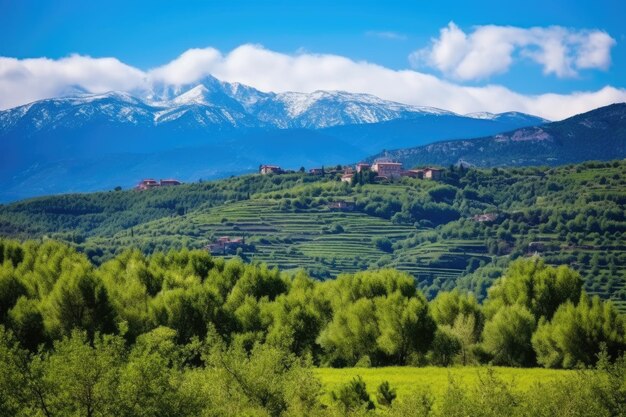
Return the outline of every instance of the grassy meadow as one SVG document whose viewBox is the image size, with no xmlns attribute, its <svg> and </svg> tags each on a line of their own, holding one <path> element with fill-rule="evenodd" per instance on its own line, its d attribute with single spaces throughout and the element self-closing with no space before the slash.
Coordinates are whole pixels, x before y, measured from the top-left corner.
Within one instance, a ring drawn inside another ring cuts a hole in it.
<svg viewBox="0 0 626 417">
<path fill-rule="evenodd" d="M 449 367 L 423 367 L 396 366 L 392 367 L 368 368 L 316 368 L 314 372 L 322 383 L 324 394 L 324 401 L 329 403 L 331 393 L 338 390 L 340 386 L 359 376 L 364 380 L 372 399 L 376 399 L 376 391 L 381 382 L 388 381 L 396 391 L 399 400 L 420 388 L 430 389 L 435 398 L 440 398 L 448 387 L 448 383 L 451 377 L 464 387 L 471 387 L 477 383 L 480 377 L 484 377 L 491 368 L 496 376 L 511 384 L 515 390 L 525 391 L 536 383 L 545 383 L 574 373 L 577 371 L 538 368 L 487 367 L 482 366 Z"/>
</svg>

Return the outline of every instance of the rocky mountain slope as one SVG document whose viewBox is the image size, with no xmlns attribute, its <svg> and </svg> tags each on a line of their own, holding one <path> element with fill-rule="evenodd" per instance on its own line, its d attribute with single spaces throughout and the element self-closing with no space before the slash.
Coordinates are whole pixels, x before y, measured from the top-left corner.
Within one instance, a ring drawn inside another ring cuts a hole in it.
<svg viewBox="0 0 626 417">
<path fill-rule="evenodd" d="M 446 166 L 460 162 L 480 167 L 546 165 L 552 166 L 591 160 L 608 160 L 626 158 L 626 102 L 604 107 L 560 121 L 539 126 L 522 128 L 499 134 L 475 139 L 443 141 L 417 147 L 385 151 L 368 159 L 374 159 L 383 155 L 398 160 L 409 166 L 428 164 L 437 164 Z"/>
</svg>

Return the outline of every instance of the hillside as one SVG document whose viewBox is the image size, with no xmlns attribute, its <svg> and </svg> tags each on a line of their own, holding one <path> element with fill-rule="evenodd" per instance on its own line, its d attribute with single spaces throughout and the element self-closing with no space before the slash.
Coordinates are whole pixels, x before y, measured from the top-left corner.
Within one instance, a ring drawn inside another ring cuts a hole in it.
<svg viewBox="0 0 626 417">
<path fill-rule="evenodd" d="M 406 178 L 389 184 L 368 184 L 352 186 L 339 182 L 336 175 L 316 176 L 307 174 L 251 175 L 222 180 L 140 192 L 126 191 L 45 197 L 0 206 L 0 235 L 21 238 L 52 238 L 70 242 L 98 264 L 128 247 L 137 247 L 147 253 L 185 247 L 201 248 L 221 236 L 244 237 L 247 243 L 238 254 L 248 261 L 267 263 L 285 270 L 304 268 L 315 277 L 324 278 L 348 272 L 389 266 L 411 273 L 429 298 L 442 289 L 467 288 L 483 298 L 486 289 L 512 259 L 537 253 L 553 264 L 568 264 L 582 273 L 587 292 L 612 299 L 622 308 L 626 308 L 626 219 L 624 215 L 626 162 L 611 162 L 559 167 L 447 171 L 441 182 Z M 354 202 L 354 211 L 332 210 L 328 205 L 338 201 Z"/>
<path fill-rule="evenodd" d="M 417 147 L 387 151 L 383 155 L 400 161 L 409 166 L 432 164 L 447 166 L 463 161 L 477 167 L 543 165 L 554 166 L 591 160 L 607 160 L 626 158 L 626 102 L 601 108 L 560 121 L 534 127 L 528 127 L 477 139 L 444 141 Z M 375 159 L 379 154 L 369 159 Z"/>
<path fill-rule="evenodd" d="M 275 163 L 296 169 L 303 165 L 309 167 L 348 162 L 365 157 L 382 149 L 422 145 L 437 140 L 493 134 L 524 126 L 539 125 L 547 121 L 537 117 L 515 113 L 504 113 L 486 118 L 475 115 L 464 116 L 440 109 L 407 105 L 384 100 L 370 95 L 331 91 L 318 91 L 308 94 L 262 92 L 244 85 L 226 83 L 209 76 L 197 84 L 169 87 L 162 86 L 148 92 L 127 93 L 113 92 L 97 95 L 83 94 L 40 101 L 0 112 L 0 203 L 34 196 L 61 193 L 107 190 L 118 186 L 129 187 L 145 177 L 174 177 L 187 182 L 253 172 L 261 163 Z"/>
</svg>

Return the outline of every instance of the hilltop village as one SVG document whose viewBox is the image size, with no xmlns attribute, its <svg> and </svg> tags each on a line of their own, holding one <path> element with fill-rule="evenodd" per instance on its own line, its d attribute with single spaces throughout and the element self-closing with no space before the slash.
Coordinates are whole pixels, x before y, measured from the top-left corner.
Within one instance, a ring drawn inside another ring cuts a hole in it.
<svg viewBox="0 0 626 417">
<path fill-rule="evenodd" d="M 341 182 L 352 183 L 357 182 L 358 178 L 363 178 L 363 175 L 367 175 L 369 180 L 377 182 L 391 180 L 402 177 L 407 177 L 425 179 L 440 180 L 443 170 L 435 167 L 428 167 L 417 169 L 404 169 L 403 164 L 389 159 L 376 159 L 372 164 L 363 162 L 358 163 L 354 166 L 343 166 L 339 165 L 329 168 L 322 167 L 309 169 L 309 175 L 341 174 Z M 154 179 L 148 178 L 140 181 L 135 188 L 137 190 L 147 190 L 162 187 L 182 185 L 184 183 L 176 179 L 162 179 L 158 181 Z M 258 173 L 262 175 L 277 174 L 275 175 L 295 173 L 295 170 L 286 170 L 277 165 L 260 165 Z M 304 172 L 304 168 L 301 168 L 299 172 Z"/>
<path fill-rule="evenodd" d="M 355 181 L 357 174 L 372 173 L 374 181 L 380 181 L 389 180 L 401 177 L 407 177 L 439 180 L 443 170 L 439 168 L 429 167 L 418 169 L 413 169 L 405 170 L 402 163 L 385 158 L 376 160 L 371 164 L 363 162 L 357 163 L 354 167 L 350 166 L 337 166 L 333 168 L 311 168 L 308 173 L 312 175 L 336 174 L 341 173 L 341 181 L 351 183 Z M 289 170 L 285 170 L 276 165 L 261 165 L 258 172 L 263 175 L 272 174 L 282 174 L 296 172 Z"/>
</svg>

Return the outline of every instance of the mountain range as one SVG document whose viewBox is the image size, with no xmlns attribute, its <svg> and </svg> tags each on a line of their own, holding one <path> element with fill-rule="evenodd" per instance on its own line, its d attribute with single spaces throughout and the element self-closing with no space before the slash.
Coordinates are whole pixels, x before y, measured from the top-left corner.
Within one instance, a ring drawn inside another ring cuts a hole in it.
<svg viewBox="0 0 626 417">
<path fill-rule="evenodd" d="M 254 171 L 263 163 L 274 163 L 294 168 L 353 162 L 386 149 L 413 147 L 441 140 L 491 135 L 522 127 L 543 125 L 547 120 L 516 112 L 498 114 L 482 113 L 463 115 L 440 109 L 408 105 L 381 99 L 371 95 L 332 91 L 318 91 L 311 93 L 281 93 L 263 92 L 242 84 L 223 82 L 209 76 L 198 84 L 178 86 L 157 85 L 149 92 L 90 94 L 78 91 L 67 97 L 43 100 L 0 112 L 0 202 L 45 194 L 102 190 L 118 186 L 129 187 L 144 177 L 175 177 L 184 181 L 215 178 Z"/>
<path fill-rule="evenodd" d="M 371 160 L 384 156 L 401 162 L 408 166 L 435 164 L 447 166 L 453 164 L 462 164 L 480 167 L 545 165 L 553 166 L 592 160 L 603 160 L 622 159 L 626 157 L 626 103 L 617 103 L 563 120 L 532 127 L 527 127 L 489 136 L 471 139 L 443 141 L 416 147 L 386 151 L 369 158 Z"/>
</svg>

